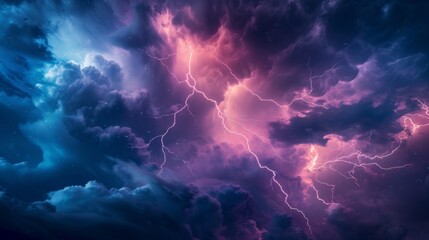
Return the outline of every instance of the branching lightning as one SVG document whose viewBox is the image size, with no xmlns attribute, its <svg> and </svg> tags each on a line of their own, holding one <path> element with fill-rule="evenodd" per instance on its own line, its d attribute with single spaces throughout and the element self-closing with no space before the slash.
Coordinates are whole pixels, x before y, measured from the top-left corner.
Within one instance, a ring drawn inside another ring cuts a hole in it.
<svg viewBox="0 0 429 240">
<path fill-rule="evenodd" d="M 354 147 L 340 154 L 333 159 L 322 159 L 318 151 L 318 147 L 313 145 L 302 146 L 307 149 L 307 164 L 302 171 L 298 174 L 306 186 L 306 192 L 311 190 L 314 191 L 316 199 L 327 206 L 335 203 L 334 196 L 336 186 L 320 179 L 319 172 L 327 170 L 332 171 L 348 179 L 352 179 L 358 187 L 359 183 L 355 175 L 356 168 L 376 167 L 382 170 L 391 170 L 404 168 L 410 166 L 409 164 L 388 167 L 381 165 L 378 161 L 389 157 L 396 153 L 404 141 L 414 134 L 420 127 L 429 126 L 429 108 L 423 101 L 416 99 L 421 106 L 422 113 L 414 114 L 410 114 L 403 117 L 404 132 L 409 131 L 408 136 L 400 136 L 397 145 L 392 146 L 390 150 L 384 153 L 370 155 L 363 152 Z M 271 173 L 271 184 L 276 186 L 284 197 L 284 202 L 288 208 L 300 214 L 307 224 L 310 233 L 312 233 L 312 229 L 310 225 L 310 220 L 302 210 L 291 205 L 289 201 L 289 195 L 278 179 L 278 172 L 266 165 L 262 163 L 261 159 L 252 148 L 247 134 L 254 136 L 260 141 L 275 149 L 267 138 L 247 127 L 242 123 L 242 119 L 235 119 L 227 114 L 216 100 L 212 98 L 197 86 L 197 81 L 192 73 L 192 63 L 194 51 L 191 44 L 187 50 L 189 54 L 187 58 L 187 70 L 184 80 L 180 81 L 168 64 L 164 62 L 177 54 L 170 54 L 165 57 L 156 57 L 148 51 L 146 51 L 147 56 L 161 63 L 167 70 L 172 77 L 180 84 L 184 84 L 190 91 L 181 105 L 171 113 L 158 116 L 154 118 L 172 117 L 171 123 L 164 132 L 154 137 L 148 141 L 148 145 L 159 138 L 161 144 L 162 158 L 162 163 L 160 166 L 159 176 L 162 174 L 167 163 L 169 154 L 177 156 L 167 145 L 166 139 L 171 132 L 177 125 L 177 117 L 186 110 L 197 121 L 190 109 L 190 100 L 196 95 L 203 97 L 208 103 L 213 105 L 217 116 L 224 130 L 228 133 L 238 137 L 243 140 L 245 148 L 255 160 L 259 168 Z M 268 103 L 286 111 L 292 110 L 291 105 L 298 101 L 302 101 L 313 107 L 317 107 L 328 108 L 331 102 L 327 101 L 320 102 L 318 98 L 312 96 L 314 89 L 314 79 L 322 79 L 336 69 L 334 66 L 320 75 L 314 75 L 309 65 L 310 59 L 307 64 L 307 68 L 309 72 L 309 85 L 302 92 L 297 93 L 293 99 L 287 103 L 283 103 L 271 98 L 266 98 L 257 93 L 257 91 L 248 86 L 247 80 L 252 79 L 240 79 L 226 62 L 220 59 L 211 48 L 210 56 L 227 69 L 228 73 L 236 80 L 237 84 L 228 87 L 243 89 L 246 93 L 255 98 L 262 103 Z M 331 195 L 329 200 L 324 199 L 315 183 L 319 186 L 324 186 L 330 189 Z M 351 169 L 345 173 L 336 168 L 337 164 L 351 165 Z M 417 123 L 413 118 L 414 116 L 426 120 L 426 123 Z M 241 131 L 235 130 L 230 124 L 232 123 L 239 127 Z M 189 169 L 192 174 L 194 174 L 188 162 L 183 161 Z M 357 145 L 353 141 L 352 146 Z M 369 136 L 371 139 L 372 131 Z"/>
<path fill-rule="evenodd" d="M 207 94 L 196 87 L 197 82 L 192 73 L 191 63 L 192 63 L 193 52 L 192 47 L 190 50 L 188 64 L 188 71 L 186 74 L 186 78 L 185 82 L 190 89 L 191 89 L 191 93 L 188 94 L 184 103 L 182 107 L 178 110 L 173 113 L 173 120 L 170 126 L 166 130 L 165 132 L 153 138 L 149 141 L 149 145 L 154 139 L 160 138 L 162 147 L 163 161 L 160 167 L 161 169 L 159 174 L 162 174 L 163 169 L 167 161 L 167 152 L 172 154 L 172 151 L 166 146 L 165 141 L 165 137 L 169 134 L 170 130 L 176 126 L 177 122 L 177 115 L 181 113 L 184 109 L 189 108 L 189 101 L 194 94 L 199 94 L 208 102 L 213 104 L 217 112 L 217 115 L 221 122 L 224 129 L 229 133 L 239 137 L 244 140 L 246 149 L 252 156 L 256 161 L 258 167 L 267 171 L 271 173 L 271 182 L 275 184 L 280 190 L 284 197 L 284 202 L 288 208 L 300 214 L 305 220 L 309 230 L 312 234 L 312 230 L 310 224 L 309 219 L 303 211 L 291 205 L 288 200 L 289 196 L 282 184 L 279 182 L 277 172 L 266 165 L 262 164 L 262 163 L 259 157 L 252 149 L 250 145 L 250 141 L 246 135 L 240 132 L 231 129 L 227 124 L 227 120 L 230 120 L 221 109 L 217 101 L 207 96 Z M 161 62 L 162 58 L 153 58 Z M 231 70 L 226 64 L 224 65 L 229 68 L 227 69 Z"/>
<path fill-rule="evenodd" d="M 318 166 L 318 161 L 319 155 L 314 145 L 311 145 L 309 151 L 309 163 L 306 169 L 310 172 L 316 172 L 314 179 L 305 182 L 308 184 L 308 188 L 314 190 L 316 194 L 316 198 L 325 205 L 328 205 L 334 202 L 334 197 L 335 185 L 320 181 L 318 171 L 328 169 L 333 171 L 348 179 L 354 180 L 355 184 L 359 186 L 357 178 L 353 175 L 357 167 L 365 168 L 370 166 L 374 166 L 383 170 L 390 170 L 399 169 L 411 166 L 411 164 L 405 164 L 397 166 L 385 167 L 372 160 L 379 160 L 392 156 L 399 149 L 406 138 L 401 138 L 398 144 L 390 150 L 382 154 L 368 155 L 354 148 L 351 153 L 326 161 L 322 164 Z M 313 82 L 314 78 L 322 78 L 331 71 L 335 70 L 335 67 L 327 70 L 321 75 L 313 76 L 311 68 L 309 66 L 310 59 L 307 64 L 307 68 L 310 72 L 309 83 L 309 90 L 294 98 L 287 104 L 282 104 L 275 100 L 270 98 L 264 98 L 249 88 L 236 76 L 228 65 L 215 56 L 216 61 L 217 61 L 227 68 L 231 76 L 235 78 L 242 88 L 262 102 L 266 102 L 271 103 L 280 108 L 287 108 L 296 101 L 303 101 L 309 104 L 309 105 L 327 108 L 327 104 L 318 104 L 305 99 L 304 97 L 309 96 L 313 91 Z M 313 181 L 317 182 L 330 188 L 331 192 L 331 201 L 329 202 L 320 197 L 319 191 L 313 183 Z M 416 124 L 410 116 L 405 116 L 403 122 L 405 132 L 407 129 L 407 123 L 411 124 L 411 135 L 415 133 L 418 128 L 425 126 L 429 126 L 429 122 L 422 124 Z M 423 114 L 414 114 L 429 121 L 429 108 L 423 101 L 416 99 L 420 103 Z M 344 163 L 352 166 L 352 169 L 345 175 L 333 167 L 338 163 Z M 363 162 L 362 159 L 370 160 L 373 162 Z M 350 160 L 354 158 L 357 159 L 357 162 Z M 372 135 L 372 130 L 370 136 Z"/>
<path fill-rule="evenodd" d="M 411 166 L 411 164 L 395 165 L 396 166 L 386 167 L 382 166 L 377 160 L 383 160 L 395 154 L 400 148 L 405 140 L 409 139 L 420 127 L 429 126 L 429 122 L 418 124 L 410 116 L 417 116 L 425 120 L 429 120 L 429 107 L 422 101 L 416 98 L 416 101 L 420 104 L 422 113 L 412 114 L 403 117 L 403 126 L 404 128 L 402 132 L 410 131 L 411 134 L 399 135 L 398 143 L 388 151 L 382 154 L 366 154 L 354 147 L 351 153 L 338 156 L 334 159 L 325 161 L 319 164 L 318 161 L 318 156 L 317 149 L 312 145 L 309 151 L 309 162 L 307 169 L 311 172 L 315 172 L 315 181 L 321 184 L 328 186 L 331 190 L 331 203 L 333 202 L 335 185 L 318 180 L 320 170 L 330 170 L 339 174 L 348 179 L 352 179 L 358 187 L 359 186 L 357 178 L 353 174 L 357 168 L 364 168 L 372 166 L 385 171 L 390 170 L 400 169 Z M 345 174 L 339 171 L 334 166 L 341 163 L 344 164 L 351 165 L 352 169 Z M 309 187 L 315 190 L 317 199 L 326 204 L 327 202 L 319 197 L 318 189 L 312 184 Z M 371 139 L 372 132 L 371 130 L 369 137 Z"/>
<path fill-rule="evenodd" d="M 310 70 L 309 83 L 309 90 L 306 90 L 302 93 L 300 93 L 296 96 L 287 104 L 283 104 L 273 99 L 269 98 L 265 98 L 260 95 L 253 90 L 246 86 L 243 80 L 238 78 L 233 72 L 232 70 L 224 61 L 220 60 L 217 56 L 212 53 L 212 56 L 221 64 L 226 67 L 232 77 L 238 82 L 240 87 L 241 87 L 250 94 L 258 99 L 259 101 L 264 102 L 271 103 L 280 108 L 284 108 L 288 109 L 294 103 L 298 101 L 303 101 L 312 106 L 327 108 L 327 103 L 319 104 L 314 101 L 308 100 L 306 98 L 311 98 L 311 94 L 313 91 L 313 80 L 316 78 L 322 78 L 331 71 L 336 69 L 332 68 L 326 71 L 321 75 L 313 76 L 310 68 L 309 67 L 309 61 L 306 67 Z"/>
</svg>

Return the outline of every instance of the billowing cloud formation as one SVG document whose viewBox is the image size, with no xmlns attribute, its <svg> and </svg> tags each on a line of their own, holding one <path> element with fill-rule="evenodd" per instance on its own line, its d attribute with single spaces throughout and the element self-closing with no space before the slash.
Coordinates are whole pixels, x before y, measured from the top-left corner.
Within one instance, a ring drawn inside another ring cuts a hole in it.
<svg viewBox="0 0 429 240">
<path fill-rule="evenodd" d="M 148 1 L 22 1 L 0 2 L 0 144 L 0 232 L 5 239 L 314 239 L 426 239 L 428 235 L 428 152 L 426 148 L 429 119 L 428 95 L 429 57 L 428 3 L 424 1 L 310 1 L 216 1 L 212 0 Z"/>
<path fill-rule="evenodd" d="M 244 237 L 251 239 L 260 239 L 261 233 L 252 217 L 254 209 L 249 193 L 235 185 L 223 185 L 211 189 L 208 193 L 200 194 L 195 187 L 178 184 L 165 184 L 153 183 L 133 189 L 126 188 L 116 189 L 109 189 L 97 182 L 91 181 L 82 186 L 70 186 L 58 191 L 51 192 L 46 200 L 29 204 L 13 201 L 3 193 L 2 200 L 2 214 L 11 218 L 1 226 L 7 237 L 12 237 L 37 239 L 42 238 L 91 239 L 95 238 L 112 239 L 124 238 L 131 239 L 139 239 L 143 236 L 153 239 L 191 239 L 195 237 L 201 239 L 240 239 Z M 283 226 L 282 232 L 290 231 L 294 235 L 289 217 L 288 226 Z M 274 218 L 273 227 L 277 224 Z M 265 234 L 271 234 L 270 230 Z"/>
<path fill-rule="evenodd" d="M 391 103 L 383 103 L 377 106 L 373 106 L 371 102 L 362 101 L 352 105 L 342 105 L 338 108 L 331 108 L 327 109 L 319 107 L 314 110 L 304 117 L 294 117 L 289 120 L 289 124 L 283 124 L 279 122 L 271 123 L 271 134 L 272 138 L 291 144 L 311 143 L 320 144 L 324 144 L 329 140 L 324 137 L 330 134 L 334 134 L 342 136 L 345 140 L 349 140 L 355 137 L 359 137 L 367 135 L 371 132 L 380 140 L 384 139 L 388 141 L 389 135 L 401 132 L 403 128 L 397 120 L 409 111 L 415 111 L 416 107 L 414 103 L 408 103 L 405 111 L 395 111 L 396 107 Z"/>
</svg>

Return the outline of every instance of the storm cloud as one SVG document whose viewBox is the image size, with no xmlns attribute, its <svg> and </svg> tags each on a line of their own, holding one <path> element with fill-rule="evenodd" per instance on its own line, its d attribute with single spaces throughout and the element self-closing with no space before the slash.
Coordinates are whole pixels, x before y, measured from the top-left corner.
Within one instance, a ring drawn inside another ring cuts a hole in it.
<svg viewBox="0 0 429 240">
<path fill-rule="evenodd" d="M 0 2 L 0 233 L 4 239 L 369 239 L 426 239 L 428 235 L 428 165 L 427 137 L 429 122 L 429 55 L 428 2 L 392 0 L 370 1 L 257 1 L 171 0 L 151 1 L 23 1 Z"/>
</svg>

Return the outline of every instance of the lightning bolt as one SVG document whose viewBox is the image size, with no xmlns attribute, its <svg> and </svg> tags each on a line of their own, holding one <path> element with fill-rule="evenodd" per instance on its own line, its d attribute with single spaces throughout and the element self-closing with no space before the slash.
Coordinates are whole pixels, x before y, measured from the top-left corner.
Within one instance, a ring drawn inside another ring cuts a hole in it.
<svg viewBox="0 0 429 240">
<path fill-rule="evenodd" d="M 177 83 L 181 83 L 184 81 L 179 81 L 179 80 L 175 74 L 174 74 L 169 65 L 164 62 L 164 61 L 168 60 L 172 57 L 176 55 L 176 54 L 171 53 L 165 57 L 160 58 L 153 55 L 146 49 L 146 55 L 155 60 L 156 60 L 162 64 L 167 70 L 171 76 L 175 79 Z"/>
<path fill-rule="evenodd" d="M 407 123 L 411 124 L 412 128 L 411 129 L 411 135 L 412 135 L 421 127 L 429 126 L 429 121 L 428 123 L 420 124 L 415 123 L 411 117 L 407 116 L 405 116 L 403 122 L 404 126 L 407 126 Z M 419 99 L 415 99 L 421 106 L 421 110 L 425 112 L 422 115 L 421 113 L 415 114 L 410 114 L 427 120 L 429 120 L 429 108 L 424 102 Z"/>
<path fill-rule="evenodd" d="M 408 139 L 422 127 L 429 126 L 429 108 L 423 101 L 416 99 L 421 107 L 421 112 L 414 114 L 408 114 L 401 119 L 404 129 L 394 145 L 391 145 L 390 149 L 384 153 L 368 154 L 356 148 L 357 142 L 350 141 L 351 148 L 341 149 L 341 152 L 332 158 L 324 159 L 322 153 L 317 150 L 322 147 L 311 145 L 297 146 L 304 148 L 307 152 L 307 164 L 297 175 L 302 177 L 302 181 L 306 186 L 304 194 L 314 190 L 315 198 L 323 204 L 328 206 L 334 203 L 335 185 L 322 180 L 319 174 L 324 171 L 331 171 L 347 179 L 351 179 L 359 187 L 359 182 L 354 172 L 359 168 L 375 167 L 385 171 L 404 168 L 410 166 L 410 164 L 386 167 L 380 161 L 394 155 L 400 148 L 404 141 Z M 195 115 L 191 112 L 189 102 L 196 95 L 201 96 L 207 103 L 212 105 L 222 127 L 226 133 L 239 137 L 242 141 L 246 150 L 256 162 L 259 168 L 271 174 L 270 182 L 272 188 L 277 187 L 282 194 L 285 205 L 291 210 L 302 216 L 306 223 L 311 234 L 312 232 L 309 219 L 302 210 L 290 204 L 288 193 L 279 180 L 279 173 L 263 163 L 252 147 L 248 135 L 253 137 L 269 146 L 276 154 L 276 148 L 269 139 L 248 127 L 243 122 L 251 120 L 231 116 L 224 107 L 225 101 L 221 105 L 214 99 L 210 97 L 197 86 L 197 81 L 194 76 L 191 68 L 194 51 L 192 45 L 186 48 L 186 52 L 187 72 L 180 79 L 176 76 L 175 72 L 169 64 L 172 57 L 183 56 L 177 51 L 164 57 L 157 57 L 146 49 L 146 55 L 164 66 L 177 84 L 183 84 L 189 91 L 184 101 L 175 107 L 172 112 L 155 116 L 153 118 L 171 118 L 171 122 L 161 134 L 157 135 L 148 141 L 147 146 L 151 145 L 156 139 L 161 142 L 162 162 L 158 175 L 162 174 L 170 155 L 178 157 L 167 145 L 168 136 L 177 125 L 177 119 L 180 114 L 189 114 L 196 120 Z M 294 110 L 291 106 L 298 101 L 306 103 L 311 107 L 321 107 L 326 109 L 338 103 L 322 97 L 313 96 L 315 81 L 323 79 L 337 69 L 336 64 L 321 74 L 315 76 L 310 66 L 310 58 L 307 63 L 308 75 L 308 85 L 300 91 L 295 91 L 292 100 L 284 101 L 265 97 L 256 89 L 252 88 L 251 81 L 252 77 L 240 79 L 218 53 L 214 47 L 208 46 L 210 56 L 226 69 L 228 73 L 237 82 L 229 86 L 228 90 L 237 89 L 243 90 L 247 95 L 262 103 L 267 103 L 279 108 L 282 112 L 287 113 Z M 175 35 L 174 27 L 170 25 L 171 15 L 167 14 L 158 25 L 162 35 L 169 39 L 172 46 L 179 44 L 185 38 L 181 35 Z M 330 199 L 323 198 L 320 190 L 322 186 L 330 189 L 331 194 Z M 350 170 L 346 172 L 342 171 L 337 165 L 348 165 Z M 183 160 L 189 171 L 194 174 L 188 162 Z M 373 134 L 372 130 L 369 135 L 369 141 Z M 177 43 L 174 39 L 179 39 Z M 228 97 L 227 105 L 230 99 Z"/>
<path fill-rule="evenodd" d="M 176 111 L 172 114 L 173 118 L 173 121 L 171 125 L 167 128 L 165 132 L 161 134 L 156 136 L 149 141 L 149 144 L 159 137 L 162 147 L 161 149 L 163 154 L 163 161 L 161 165 L 160 166 L 160 170 L 159 175 L 162 174 L 165 165 L 167 161 L 167 152 L 171 154 L 176 155 L 166 146 L 165 141 L 166 136 L 169 134 L 170 130 L 174 128 L 176 126 L 177 120 L 177 116 L 187 108 L 189 108 L 189 99 L 196 93 L 193 89 L 192 92 L 187 96 L 185 100 L 185 104 L 178 110 Z"/>
<path fill-rule="evenodd" d="M 174 154 L 165 144 L 165 139 L 169 133 L 177 124 L 177 116 L 187 108 L 189 108 L 189 100 L 196 94 L 201 95 L 205 100 L 213 105 L 217 113 L 217 116 L 220 120 L 225 131 L 231 134 L 240 137 L 244 141 L 246 149 L 256 161 L 259 168 L 268 171 L 271 175 L 270 181 L 275 184 L 284 196 L 284 202 L 288 208 L 296 212 L 302 216 L 305 221 L 309 231 L 312 235 L 312 230 L 309 219 L 303 211 L 293 206 L 289 202 L 289 195 L 281 183 L 279 182 L 277 172 L 266 165 L 263 165 L 258 155 L 252 150 L 249 138 L 243 133 L 233 130 L 228 126 L 227 121 L 232 121 L 221 109 L 217 101 L 211 98 L 197 87 L 197 82 L 193 75 L 191 66 L 193 55 L 193 49 L 190 47 L 188 62 L 188 70 L 185 81 L 184 81 L 191 91 L 187 96 L 183 105 L 183 106 L 172 114 L 174 120 L 162 134 L 156 136 L 150 140 L 148 144 L 152 143 L 155 139 L 159 138 L 160 139 L 163 156 L 163 161 L 160 167 L 159 175 L 161 174 L 167 161 L 167 153 Z M 154 57 L 153 59 L 160 61 L 164 60 L 166 58 L 158 58 Z M 225 65 L 230 71 L 231 69 L 225 64 Z M 148 55 L 149 57 L 154 56 Z"/>
<path fill-rule="evenodd" d="M 318 104 L 304 98 L 310 95 L 313 91 L 313 80 L 316 78 L 321 78 L 325 77 L 328 73 L 335 70 L 335 66 L 329 69 L 322 74 L 314 76 L 310 67 L 309 68 L 310 58 L 307 63 L 307 68 L 309 71 L 309 90 L 305 91 L 299 95 L 294 97 L 290 102 L 286 104 L 282 104 L 275 100 L 270 98 L 265 98 L 261 96 L 251 89 L 245 85 L 243 80 L 238 78 L 229 66 L 223 61 L 218 58 L 212 51 L 211 55 L 213 56 L 215 60 L 226 68 L 231 76 L 237 81 L 242 88 L 260 101 L 270 103 L 280 108 L 286 108 L 289 110 L 292 104 L 297 101 L 303 101 L 307 103 L 312 106 L 328 108 L 327 104 Z M 328 186 L 331 190 L 331 201 L 329 202 L 325 200 L 321 197 L 318 189 L 314 185 L 312 181 L 306 182 L 309 188 L 313 189 L 316 194 L 316 198 L 325 205 L 329 205 L 333 203 L 335 187 L 335 185 L 320 181 L 317 174 L 315 181 L 323 185 Z M 309 170 L 313 171 L 317 163 L 318 155 L 317 151 L 312 144 L 310 152 L 313 156 L 311 158 Z M 260 136 L 255 134 L 257 136 L 261 139 L 265 139 Z M 308 224 L 308 219 L 304 216 L 306 219 Z M 282 192 L 284 190 L 281 188 Z M 289 208 L 291 206 L 288 204 Z M 284 200 L 287 201 L 287 198 Z M 273 146 L 269 144 L 271 147 Z"/>
<path fill-rule="evenodd" d="M 390 150 L 382 154 L 366 154 L 353 147 L 353 151 L 351 153 L 339 156 L 332 160 L 325 161 L 321 164 L 318 163 L 318 155 L 317 150 L 312 144 L 309 151 L 309 163 L 307 168 L 311 172 L 315 172 L 316 174 L 315 178 L 318 183 L 328 186 L 331 190 L 331 199 L 333 200 L 335 185 L 318 180 L 320 170 L 331 170 L 346 178 L 353 180 L 357 186 L 359 186 L 357 178 L 353 174 L 357 168 L 365 168 L 371 166 L 373 166 L 385 171 L 397 169 L 401 169 L 407 167 L 412 166 L 412 164 L 406 164 L 387 167 L 382 166 L 376 161 L 385 159 L 395 154 L 402 145 L 404 141 L 413 136 L 419 128 L 429 126 L 429 122 L 421 123 L 416 123 L 411 116 L 417 116 L 425 120 L 429 120 L 429 107 L 422 101 L 416 98 L 416 101 L 421 105 L 420 109 L 422 113 L 411 114 L 403 117 L 403 132 L 407 132 L 408 128 L 410 131 L 410 135 L 400 135 L 399 141 L 396 146 L 392 146 Z M 335 165 L 340 163 L 347 164 L 352 166 L 352 169 L 345 174 L 335 169 Z M 309 187 L 315 191 L 317 199 L 325 204 L 328 202 L 320 198 L 317 188 L 312 183 Z M 373 133 L 372 130 L 369 135 L 369 141 Z M 356 159 L 357 161 L 349 160 L 351 159 Z"/>
<path fill-rule="evenodd" d="M 221 123 L 224 130 L 228 133 L 236 136 L 242 139 L 245 147 L 257 164 L 259 168 L 268 172 L 271 174 L 270 182 L 276 186 L 284 197 L 283 199 L 286 206 L 293 211 L 297 212 L 305 221 L 309 231 L 312 235 L 312 230 L 309 219 L 304 212 L 300 209 L 291 205 L 289 201 L 289 195 L 278 179 L 278 172 L 263 163 L 258 155 L 252 149 L 249 138 L 242 132 L 231 128 L 228 123 L 233 123 L 239 126 L 243 131 L 256 137 L 273 148 L 273 147 L 266 138 L 248 128 L 239 121 L 235 120 L 224 112 L 216 100 L 210 97 L 203 91 L 197 87 L 197 81 L 193 75 L 191 66 L 194 52 L 192 45 L 188 47 L 189 54 L 187 65 L 187 72 L 185 75 L 185 80 L 180 81 L 165 61 L 176 54 L 170 54 L 164 58 L 157 57 L 146 51 L 147 56 L 161 63 L 178 83 L 183 83 L 190 91 L 183 102 L 180 107 L 171 113 L 157 116 L 154 118 L 172 117 L 172 121 L 165 131 L 149 140 L 147 146 L 157 139 L 161 142 L 162 159 L 162 163 L 158 174 L 161 175 L 168 160 L 168 154 L 178 156 L 166 145 L 166 140 L 172 129 L 176 127 L 178 116 L 186 110 L 196 120 L 190 109 L 189 103 L 190 99 L 196 95 L 202 96 L 208 103 L 212 104 Z M 390 150 L 382 154 L 378 154 L 370 155 L 354 148 L 350 153 L 339 156 L 332 160 L 326 160 L 322 164 L 316 147 L 312 144 L 308 151 L 308 163 L 305 169 L 306 173 L 301 172 L 300 175 L 309 175 L 303 180 L 308 186 L 307 190 L 313 190 L 318 201 L 328 206 L 334 202 L 335 185 L 323 181 L 319 179 L 319 172 L 325 170 L 330 170 L 339 174 L 348 179 L 352 179 L 359 187 L 358 180 L 354 175 L 356 169 L 374 166 L 383 170 L 390 170 L 404 168 L 410 166 L 411 164 L 387 167 L 380 165 L 377 161 L 393 155 L 401 146 L 405 138 L 402 138 L 397 145 Z M 313 81 L 317 78 L 323 78 L 332 71 L 335 71 L 335 65 L 320 75 L 314 75 L 309 65 L 310 59 L 307 64 L 309 72 L 309 87 L 296 95 L 291 101 L 286 104 L 282 103 L 270 98 L 264 98 L 254 90 L 247 86 L 245 79 L 240 79 L 225 62 L 220 59 L 217 55 L 210 51 L 212 57 L 219 63 L 227 69 L 229 73 L 238 83 L 234 86 L 242 89 L 260 101 L 272 104 L 282 109 L 290 110 L 290 106 L 297 101 L 303 101 L 311 106 L 318 107 L 328 108 L 330 102 L 318 103 L 311 95 L 313 91 Z M 415 133 L 420 127 L 429 126 L 429 123 L 418 124 L 410 116 L 403 117 L 403 123 L 405 130 L 410 126 L 411 135 Z M 316 187 L 314 182 L 329 188 L 331 192 L 331 200 L 326 200 L 321 197 L 320 190 Z M 417 99 L 424 114 L 416 114 L 416 116 L 429 120 L 429 107 L 422 101 Z M 346 173 L 342 173 L 334 167 L 340 163 L 351 165 L 352 169 Z M 188 163 L 183 160 L 191 173 L 194 174 Z M 371 139 L 372 131 L 369 136 Z"/>
<path fill-rule="evenodd" d="M 326 161 L 321 165 L 317 166 L 319 154 L 313 144 L 310 146 L 309 155 L 309 163 L 307 167 L 308 171 L 317 173 L 314 179 L 305 181 L 308 185 L 308 189 L 311 189 L 315 192 L 317 200 L 326 205 L 334 204 L 334 199 L 335 185 L 319 180 L 319 170 L 324 170 L 328 169 L 333 171 L 348 179 L 352 179 L 358 187 L 358 180 L 354 175 L 357 168 L 365 168 L 370 166 L 374 166 L 385 171 L 404 168 L 412 165 L 410 164 L 406 164 L 397 166 L 385 167 L 376 162 L 363 162 L 362 159 L 371 160 L 371 161 L 384 159 L 396 153 L 405 139 L 404 137 L 395 147 L 383 154 L 368 155 L 354 148 L 352 153 L 338 157 L 332 160 Z M 335 71 L 335 65 L 323 73 L 324 74 L 314 76 L 310 67 L 309 68 L 310 60 L 307 63 L 307 68 L 309 72 L 309 90 L 305 91 L 299 95 L 294 97 L 288 104 L 282 104 L 275 100 L 270 98 L 265 98 L 260 95 L 245 85 L 244 80 L 238 78 L 229 66 L 212 52 L 212 56 L 216 59 L 216 61 L 225 67 L 233 78 L 237 81 L 239 86 L 262 102 L 270 103 L 280 108 L 286 108 L 289 110 L 292 104 L 297 101 L 303 101 L 312 106 L 327 108 L 330 103 L 318 104 L 315 102 L 305 99 L 307 97 L 313 92 L 313 80 L 316 78 L 322 78 L 332 71 Z M 411 117 L 405 116 L 404 119 L 404 132 L 407 127 L 408 122 L 411 126 L 411 135 L 413 135 L 420 127 L 429 126 L 429 122 L 424 124 L 418 124 L 413 121 Z M 331 192 L 331 200 L 329 201 L 323 199 L 320 195 L 319 191 L 314 184 L 314 182 L 324 185 L 330 188 Z M 429 108 L 423 101 L 416 99 L 420 104 L 424 114 L 415 114 L 420 117 L 429 120 Z M 337 163 L 344 163 L 352 166 L 351 170 L 344 174 L 334 168 Z M 357 162 L 351 161 L 350 158 L 356 158 Z M 370 139 L 374 131 L 371 131 L 369 137 Z M 262 137 L 256 134 L 261 139 Z"/>
<path fill-rule="evenodd" d="M 237 77 L 230 67 L 215 54 L 214 54 L 212 50 L 211 54 L 214 59 L 226 68 L 231 76 L 238 82 L 240 87 L 241 87 L 250 94 L 255 97 L 260 101 L 270 103 L 280 108 L 284 108 L 289 109 L 292 104 L 298 101 L 303 101 L 312 106 L 322 107 L 327 109 L 330 102 L 322 104 L 319 104 L 314 101 L 308 100 L 305 97 L 311 98 L 310 94 L 313 92 L 313 80 L 316 78 L 322 78 L 326 76 L 330 72 L 336 69 L 333 67 L 324 72 L 322 75 L 313 76 L 312 71 L 309 66 L 310 58 L 307 64 L 307 68 L 308 68 L 310 73 L 309 80 L 309 90 L 307 90 L 294 97 L 289 103 L 285 104 L 280 103 L 273 99 L 269 98 L 265 98 L 260 95 L 250 88 L 245 85 L 243 80 Z"/>
</svg>

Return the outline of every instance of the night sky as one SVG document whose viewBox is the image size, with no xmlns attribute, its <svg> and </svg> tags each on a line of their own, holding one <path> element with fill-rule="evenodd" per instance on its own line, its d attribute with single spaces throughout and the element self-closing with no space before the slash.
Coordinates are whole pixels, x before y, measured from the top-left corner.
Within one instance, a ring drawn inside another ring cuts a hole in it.
<svg viewBox="0 0 429 240">
<path fill-rule="evenodd" d="M 88 1 L 0 0 L 0 240 L 36 239 L 255 240 L 429 240 L 429 1 L 423 0 L 258 0 L 106 0 Z"/>
</svg>

